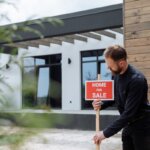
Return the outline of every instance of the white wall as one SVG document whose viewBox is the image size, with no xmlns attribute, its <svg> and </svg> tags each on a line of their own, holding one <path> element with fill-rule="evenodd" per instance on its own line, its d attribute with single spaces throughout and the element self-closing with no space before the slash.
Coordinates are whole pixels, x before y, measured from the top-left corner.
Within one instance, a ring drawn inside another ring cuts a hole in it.
<svg viewBox="0 0 150 150">
<path fill-rule="evenodd" d="M 22 105 L 21 96 L 21 71 L 16 58 L 12 56 L 4 54 L 1 54 L 0 57 L 0 104 L 1 108 L 0 109 L 5 109 L 3 108 L 7 107 L 7 109 L 20 109 Z M 9 66 L 9 68 L 6 68 L 6 64 L 10 65 Z"/>
</svg>

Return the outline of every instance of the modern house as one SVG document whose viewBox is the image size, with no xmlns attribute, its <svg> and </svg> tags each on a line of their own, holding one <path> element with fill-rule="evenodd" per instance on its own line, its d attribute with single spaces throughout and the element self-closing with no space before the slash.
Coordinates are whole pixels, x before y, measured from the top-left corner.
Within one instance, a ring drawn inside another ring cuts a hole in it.
<svg viewBox="0 0 150 150">
<path fill-rule="evenodd" d="M 17 110 L 26 109 L 31 110 L 36 107 L 39 110 L 46 106 L 51 107 L 53 113 L 69 116 L 72 120 L 72 128 L 94 129 L 94 125 L 95 113 L 92 109 L 91 102 L 85 100 L 85 80 L 96 80 L 99 72 L 101 75 L 101 79 L 111 79 L 111 75 L 106 66 L 103 56 L 103 52 L 108 46 L 117 44 L 128 47 L 129 61 L 138 67 L 143 66 L 144 73 L 148 72 L 148 66 L 144 66 L 141 61 L 141 57 L 135 57 L 134 54 L 139 54 L 140 48 L 136 49 L 139 44 L 141 44 L 130 38 L 134 38 L 132 31 L 137 29 L 141 32 L 141 30 L 148 26 L 144 25 L 139 28 L 132 28 L 132 19 L 128 22 L 127 20 L 137 9 L 128 4 L 135 0 L 131 0 L 131 2 L 124 2 L 124 5 L 120 4 L 84 11 L 68 14 L 58 16 L 54 16 L 54 18 L 58 18 L 63 21 L 63 25 L 52 26 L 48 21 L 42 21 L 43 28 L 37 24 L 37 20 L 33 20 L 29 27 L 37 30 L 41 33 L 43 37 L 31 32 L 16 32 L 16 34 L 22 37 L 21 39 L 16 37 L 13 38 L 13 44 L 2 42 L 0 42 L 2 46 L 6 46 L 10 49 L 4 52 L 10 53 L 12 47 L 16 47 L 18 50 L 18 55 L 14 57 L 10 57 L 10 55 L 3 55 L 5 61 L 2 61 L 4 66 L 5 73 L 1 73 L 7 78 L 7 82 L 15 89 L 10 95 L 14 109 Z M 118 116 L 113 107 L 103 112 L 102 112 L 103 126 Z M 21 72 L 19 65 L 18 64 L 21 57 L 23 67 Z M 123 5 L 125 8 L 123 13 Z M 133 49 L 133 51 L 129 51 L 129 49 Z M 74 122 L 78 122 L 75 126 Z M 149 53 L 148 48 L 146 53 Z M 20 26 L 24 25 L 22 22 Z M 84 118 L 84 122 L 80 122 L 83 120 Z M 123 23 L 123 18 L 124 20 L 124 26 Z M 144 53 L 146 50 L 145 46 Z M 140 35 L 145 35 L 141 33 Z"/>
</svg>

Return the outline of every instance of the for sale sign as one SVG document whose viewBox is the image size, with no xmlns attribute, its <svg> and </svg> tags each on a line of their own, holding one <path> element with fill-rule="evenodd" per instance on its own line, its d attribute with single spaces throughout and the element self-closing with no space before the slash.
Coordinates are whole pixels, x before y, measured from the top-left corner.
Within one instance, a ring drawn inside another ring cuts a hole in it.
<svg viewBox="0 0 150 150">
<path fill-rule="evenodd" d="M 112 80 L 101 80 L 99 81 L 86 81 L 85 86 L 85 99 L 88 100 L 93 100 L 97 99 L 104 100 L 114 100 L 114 81 Z"/>
</svg>

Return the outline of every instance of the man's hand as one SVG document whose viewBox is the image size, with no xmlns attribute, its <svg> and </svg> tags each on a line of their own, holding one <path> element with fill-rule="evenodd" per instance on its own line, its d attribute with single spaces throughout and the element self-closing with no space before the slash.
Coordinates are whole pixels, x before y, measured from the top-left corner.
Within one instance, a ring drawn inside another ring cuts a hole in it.
<svg viewBox="0 0 150 150">
<path fill-rule="evenodd" d="M 93 137 L 93 139 L 95 144 L 100 144 L 102 140 L 104 140 L 106 138 L 103 133 L 103 131 L 102 131 L 98 133 Z"/>
<path fill-rule="evenodd" d="M 93 107 L 95 111 L 98 110 L 102 109 L 101 108 L 101 100 L 94 100 L 92 103 Z"/>
</svg>

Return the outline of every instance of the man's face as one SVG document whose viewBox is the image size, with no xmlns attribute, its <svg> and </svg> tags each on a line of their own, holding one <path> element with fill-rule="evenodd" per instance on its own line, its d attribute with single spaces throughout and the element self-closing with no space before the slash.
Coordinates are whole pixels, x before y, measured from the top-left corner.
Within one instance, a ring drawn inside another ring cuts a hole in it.
<svg viewBox="0 0 150 150">
<path fill-rule="evenodd" d="M 120 74 L 121 73 L 123 69 L 122 60 L 118 61 L 114 61 L 113 59 L 109 58 L 105 58 L 106 63 L 108 67 L 109 70 L 110 68 L 111 73 L 114 75 Z"/>
</svg>

